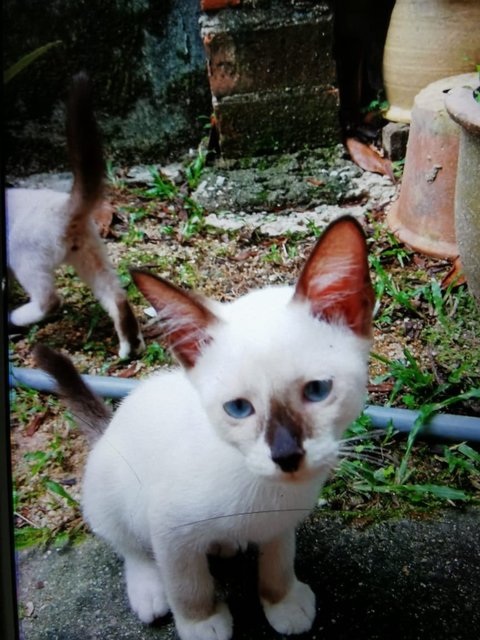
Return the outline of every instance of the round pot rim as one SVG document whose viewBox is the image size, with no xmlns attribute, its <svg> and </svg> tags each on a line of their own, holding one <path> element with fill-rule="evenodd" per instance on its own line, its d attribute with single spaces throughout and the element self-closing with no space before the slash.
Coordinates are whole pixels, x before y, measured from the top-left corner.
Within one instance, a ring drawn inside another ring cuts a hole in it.
<svg viewBox="0 0 480 640">
<path fill-rule="evenodd" d="M 476 135 L 480 135 L 480 102 L 477 102 L 473 94 L 474 90 L 473 87 L 456 87 L 446 94 L 445 101 L 445 107 L 452 119 L 468 131 Z"/>
</svg>

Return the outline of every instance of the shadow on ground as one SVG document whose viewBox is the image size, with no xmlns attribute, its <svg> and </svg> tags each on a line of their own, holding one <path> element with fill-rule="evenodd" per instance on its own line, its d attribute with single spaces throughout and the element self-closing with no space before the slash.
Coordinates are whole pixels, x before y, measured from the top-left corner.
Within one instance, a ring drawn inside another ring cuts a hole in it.
<svg viewBox="0 0 480 640">
<path fill-rule="evenodd" d="M 451 509 L 430 519 L 391 521 L 358 529 L 316 511 L 299 530 L 297 565 L 299 576 L 310 584 L 317 594 L 318 614 L 312 632 L 296 638 L 304 640 L 379 640 L 397 638 L 405 640 L 472 640 L 477 637 L 480 625 L 480 508 L 471 508 L 463 511 Z M 151 627 L 143 626 L 129 610 L 123 583 L 121 564 L 104 544 L 92 537 L 74 548 L 58 551 L 30 550 L 19 555 L 19 598 L 23 619 L 21 624 L 23 640 L 169 640 L 177 637 L 170 617 Z M 216 560 L 211 567 L 232 610 L 235 627 L 234 640 L 256 640 L 281 638 L 266 623 L 257 600 L 255 585 L 255 553 L 251 552 L 231 560 Z"/>
</svg>

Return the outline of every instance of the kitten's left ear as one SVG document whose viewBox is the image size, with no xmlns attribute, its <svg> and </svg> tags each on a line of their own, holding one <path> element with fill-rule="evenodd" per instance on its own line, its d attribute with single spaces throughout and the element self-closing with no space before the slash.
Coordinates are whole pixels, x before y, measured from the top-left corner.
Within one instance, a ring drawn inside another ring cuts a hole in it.
<svg viewBox="0 0 480 640">
<path fill-rule="evenodd" d="M 163 324 L 165 337 L 172 350 L 182 364 L 187 368 L 193 367 L 202 349 L 212 339 L 207 328 L 219 320 L 202 302 L 199 297 L 182 290 L 169 282 L 142 270 L 132 269 L 130 272 L 137 287 L 152 305 L 157 312 L 160 320 Z"/>
<path fill-rule="evenodd" d="M 329 225 L 322 235 L 309 258 L 301 274 L 295 290 L 294 299 L 308 301 L 315 316 L 331 322 L 337 321 L 344 322 L 360 337 L 370 337 L 372 330 L 372 315 L 375 297 L 370 279 L 365 236 L 361 225 L 352 216 L 343 216 Z"/>
</svg>

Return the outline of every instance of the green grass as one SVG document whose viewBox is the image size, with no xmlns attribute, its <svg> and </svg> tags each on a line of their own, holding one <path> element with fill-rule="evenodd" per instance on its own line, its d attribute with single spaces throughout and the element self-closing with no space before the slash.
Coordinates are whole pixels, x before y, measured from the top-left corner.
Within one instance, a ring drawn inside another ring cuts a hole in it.
<svg viewBox="0 0 480 640">
<path fill-rule="evenodd" d="M 480 452 L 468 443 L 443 444 L 417 439 L 418 432 L 429 417 L 439 411 L 471 413 L 480 406 L 480 311 L 465 286 L 442 288 L 441 281 L 448 267 L 415 261 L 415 254 L 399 243 L 383 224 L 368 219 L 371 271 L 376 296 L 375 325 L 377 332 L 394 337 L 403 347 L 394 358 L 373 352 L 372 361 L 382 369 L 371 382 L 390 385 L 379 403 L 419 410 L 419 418 L 409 436 L 396 434 L 391 424 L 382 434 L 375 433 L 368 418 L 362 415 L 345 434 L 344 457 L 322 493 L 327 509 L 346 518 L 366 519 L 372 521 L 409 514 L 427 513 L 447 505 L 480 504 Z M 290 234 L 273 242 L 255 234 L 234 244 L 239 234 L 229 231 L 227 244 L 215 245 L 206 257 L 199 246 L 210 234 L 204 223 L 205 213 L 192 197 L 192 192 L 203 176 L 205 158 L 199 153 L 185 168 L 184 184 L 175 184 L 155 169 L 151 169 L 152 183 L 141 189 L 128 187 L 118 176 L 111 164 L 108 172 L 113 186 L 133 201 L 122 209 L 127 225 L 119 241 L 129 249 L 116 267 L 132 303 L 144 309 L 146 301 L 133 284 L 129 271 L 130 267 L 146 267 L 194 290 L 204 283 L 203 263 L 207 264 L 211 275 L 217 257 L 220 263 L 251 247 L 265 265 L 271 264 L 288 279 L 293 278 L 298 259 L 323 231 L 312 222 L 306 222 L 307 234 Z M 58 530 L 49 530 L 40 523 L 23 521 L 17 532 L 17 544 L 22 548 L 33 543 L 65 544 L 82 536 L 84 532 L 79 509 L 68 485 L 61 481 L 72 473 L 68 465 L 72 455 L 71 428 L 62 421 L 57 400 L 26 389 L 18 389 L 12 395 L 13 427 L 25 428 L 35 416 L 49 409 L 63 426 L 49 435 L 48 443 L 41 449 L 30 451 L 22 462 L 23 477 L 16 477 L 15 508 L 20 514 L 31 501 L 44 501 L 54 510 L 65 509 L 69 515 Z M 116 344 L 109 319 L 71 269 L 67 268 L 58 277 L 66 302 L 62 313 L 75 324 L 81 337 L 75 348 L 94 357 L 101 373 L 108 373 L 113 361 L 105 357 L 107 344 Z M 165 245 L 186 243 L 189 251 L 157 254 L 155 248 L 144 249 L 143 222 L 159 212 L 158 228 L 165 237 Z M 169 366 L 173 361 L 159 343 L 151 340 L 140 360 L 149 367 Z M 43 338 L 41 324 L 30 329 L 26 339 L 26 349 Z M 14 364 L 23 366 L 21 357 L 13 355 Z M 64 346 L 52 335 L 52 346 Z M 410 325 L 415 335 L 411 338 L 405 333 Z"/>
<path fill-rule="evenodd" d="M 73 422 L 66 418 L 54 423 L 53 431 L 42 438 L 44 446 L 24 453 L 21 460 L 14 470 L 13 483 L 13 509 L 17 524 L 15 532 L 15 545 L 19 550 L 35 544 L 52 544 L 57 547 L 78 541 L 85 535 L 85 527 L 82 522 L 79 503 L 71 494 L 68 487 L 72 479 L 72 457 L 75 453 L 75 445 L 71 437 Z M 14 426 L 18 431 L 27 429 L 35 418 L 44 418 L 50 413 L 59 417 L 62 411 L 56 396 L 45 396 L 33 390 L 20 387 L 11 396 L 11 414 L 15 417 Z M 61 524 L 53 528 L 45 527 L 35 516 L 31 519 L 29 511 L 31 504 L 41 505 L 39 512 L 45 510 L 61 512 Z"/>
<path fill-rule="evenodd" d="M 414 268 L 413 255 L 380 225 L 372 223 L 370 261 L 376 298 L 375 323 L 378 330 L 386 334 L 399 331 L 398 327 L 410 324 L 418 329 L 416 339 L 422 346 L 419 357 L 415 355 L 407 340 L 403 339 L 402 358 L 390 359 L 378 353 L 372 353 L 372 359 L 382 365 L 384 371 L 371 381 L 375 386 L 388 382 L 391 388 L 384 401 L 388 405 L 416 410 L 420 413 L 408 436 L 396 435 L 392 425 L 382 434 L 374 433 L 368 418 L 363 416 L 346 432 L 345 455 L 335 475 L 321 494 L 331 511 L 351 511 L 374 520 L 393 514 L 399 515 L 417 511 L 428 511 L 442 506 L 469 503 L 480 504 L 480 452 L 465 442 L 449 445 L 417 440 L 419 432 L 432 416 L 439 412 L 468 413 L 480 410 L 480 311 L 465 286 L 442 288 L 440 279 L 433 276 L 427 265 Z"/>
<path fill-rule="evenodd" d="M 415 443 L 415 438 L 398 439 L 391 424 L 383 433 L 373 429 L 368 416 L 362 415 L 347 431 L 341 451 L 342 457 L 335 474 L 322 490 L 321 496 L 327 510 L 344 514 L 348 512 L 371 521 L 377 521 L 395 516 L 400 517 L 413 513 L 429 512 L 448 505 L 475 504 L 480 505 L 480 453 L 465 443 L 436 445 L 432 457 L 432 445 L 424 442 Z"/>
</svg>

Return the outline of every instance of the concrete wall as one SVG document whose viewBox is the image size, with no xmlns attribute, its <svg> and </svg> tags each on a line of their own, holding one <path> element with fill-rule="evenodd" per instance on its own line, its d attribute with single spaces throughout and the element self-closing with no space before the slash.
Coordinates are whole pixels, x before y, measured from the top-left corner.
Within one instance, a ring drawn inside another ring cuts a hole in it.
<svg viewBox="0 0 480 640">
<path fill-rule="evenodd" d="M 60 39 L 62 44 L 50 50 L 4 87 L 4 137 L 3 154 L 7 171 L 18 174 L 67 167 L 64 146 L 64 100 L 71 76 L 82 68 L 91 74 L 95 93 L 97 112 L 104 135 L 107 153 L 126 162 L 158 162 L 199 142 L 203 125 L 198 116 L 209 116 L 212 108 L 206 68 L 205 55 L 198 27 L 200 4 L 198 0 L 47 0 L 4 0 L 3 8 L 4 69 L 38 47 Z"/>
<path fill-rule="evenodd" d="M 376 0 L 46 0 L 5 0 L 3 9 L 4 69 L 31 51 L 53 41 L 62 41 L 4 87 L 4 155 L 7 173 L 19 175 L 37 171 L 68 168 L 64 136 L 64 101 L 71 76 L 82 68 L 91 73 L 99 118 L 108 157 L 121 164 L 165 162 L 199 143 L 206 120 L 214 110 L 219 151 L 226 157 L 272 153 L 333 144 L 364 119 L 361 108 L 377 95 L 381 82 L 381 54 L 393 0 L 383 0 L 380 8 Z M 200 12 L 214 5 L 220 10 Z"/>
</svg>

